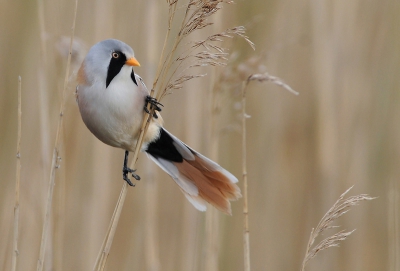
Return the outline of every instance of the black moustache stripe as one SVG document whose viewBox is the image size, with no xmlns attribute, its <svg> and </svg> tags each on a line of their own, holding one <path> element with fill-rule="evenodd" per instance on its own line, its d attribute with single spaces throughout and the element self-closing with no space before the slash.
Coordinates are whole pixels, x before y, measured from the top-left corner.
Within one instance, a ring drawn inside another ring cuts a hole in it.
<svg viewBox="0 0 400 271">
<path fill-rule="evenodd" d="M 118 51 L 113 52 L 116 53 L 120 56 L 116 58 L 112 56 L 109 64 L 107 76 L 106 81 L 106 88 L 108 87 L 111 82 L 120 71 L 125 64 L 127 59 L 125 55 L 122 52 Z M 138 85 L 134 75 L 133 68 L 132 70 L 131 77 L 133 81 L 136 85 Z"/>
<path fill-rule="evenodd" d="M 131 77 L 134 83 L 138 86 L 138 84 L 135 78 L 135 73 L 134 75 L 133 67 L 132 70 Z"/>
</svg>

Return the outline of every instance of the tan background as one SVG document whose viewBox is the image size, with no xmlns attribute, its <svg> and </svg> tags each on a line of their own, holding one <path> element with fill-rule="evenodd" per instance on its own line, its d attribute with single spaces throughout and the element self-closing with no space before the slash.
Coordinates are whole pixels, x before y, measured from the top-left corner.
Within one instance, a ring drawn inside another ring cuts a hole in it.
<svg viewBox="0 0 400 271">
<path fill-rule="evenodd" d="M 238 57 L 231 60 L 215 96 L 220 105 L 221 115 L 211 113 L 213 82 L 221 78 L 217 70 L 208 69 L 209 77 L 195 81 L 165 98 L 163 115 L 168 129 L 192 147 L 211 157 L 241 179 L 241 151 L 239 89 L 235 82 L 256 71 L 266 71 L 281 78 L 301 94 L 297 97 L 269 83 L 251 83 L 248 96 L 248 161 L 251 255 L 252 270 L 300 270 L 310 231 L 343 191 L 353 185 L 352 194 L 366 193 L 380 198 L 357 207 L 336 223 L 344 229 L 358 228 L 340 247 L 323 252 L 309 263 L 307 270 L 400 270 L 399 168 L 400 144 L 400 98 L 399 94 L 400 46 L 400 2 L 392 0 L 378 1 L 313 0 L 287 1 L 260 0 L 246 1 L 237 0 L 235 5 L 225 6 L 210 31 L 220 31 L 239 24 L 248 26 L 248 34 L 257 47 L 255 52 L 243 41 L 234 39 L 231 51 Z M 11 266 L 17 130 L 17 77 L 22 75 L 22 165 L 18 270 L 35 270 L 39 249 L 51 160 L 66 64 L 57 47 L 61 37 L 69 35 L 73 16 L 74 1 L 46 1 L 0 0 L 0 270 L 9 270 Z M 121 173 L 123 151 L 106 146 L 92 136 L 81 121 L 73 95 L 75 84 L 71 79 L 68 90 L 63 137 L 61 169 L 57 171 L 50 237 L 44 270 L 91 270 L 108 226 L 122 184 Z M 142 179 L 135 188 L 130 188 L 107 265 L 107 270 L 204 270 L 205 257 L 205 214 L 197 211 L 190 205 L 170 178 L 148 162 L 146 156 L 141 154 L 137 168 Z M 81 41 L 73 67 L 76 72 L 82 57 L 95 42 L 111 37 L 123 40 L 132 46 L 142 67 L 134 69 L 151 85 L 166 29 L 167 5 L 164 1 L 99 1 L 80 1 L 76 24 L 76 35 Z M 217 254 L 219 270 L 243 270 L 242 241 L 242 200 L 233 203 L 233 217 L 220 214 Z M 215 133 L 215 126 L 221 127 L 217 143 Z M 192 38 L 203 38 L 206 33 L 194 34 Z"/>
</svg>

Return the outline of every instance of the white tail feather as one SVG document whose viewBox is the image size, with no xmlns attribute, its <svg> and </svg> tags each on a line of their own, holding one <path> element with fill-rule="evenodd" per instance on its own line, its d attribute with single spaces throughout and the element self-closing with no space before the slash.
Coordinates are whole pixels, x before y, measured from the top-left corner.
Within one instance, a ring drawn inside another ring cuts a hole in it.
<svg viewBox="0 0 400 271">
<path fill-rule="evenodd" d="M 183 176 L 180 175 L 178 170 L 175 165 L 171 162 L 167 160 L 160 158 L 156 158 L 148 154 L 148 157 L 152 160 L 162 169 L 172 177 L 182 190 L 184 192 L 190 196 L 198 196 L 199 194 L 198 189 L 193 182 L 192 182 Z"/>
<path fill-rule="evenodd" d="M 181 141 L 173 135 L 166 130 L 164 128 L 164 131 L 168 133 L 174 140 L 174 145 L 185 160 L 193 160 L 195 159 L 193 153 L 200 158 L 207 164 L 209 170 L 218 171 L 219 171 L 225 175 L 232 183 L 237 183 L 238 179 L 232 174 L 228 171 L 223 168 L 218 164 L 200 153 L 194 150 Z"/>
<path fill-rule="evenodd" d="M 183 192 L 185 196 L 192 205 L 198 210 L 203 212 L 207 210 L 207 202 L 205 200 L 198 196 L 194 196 L 190 195 L 184 191 Z"/>
</svg>

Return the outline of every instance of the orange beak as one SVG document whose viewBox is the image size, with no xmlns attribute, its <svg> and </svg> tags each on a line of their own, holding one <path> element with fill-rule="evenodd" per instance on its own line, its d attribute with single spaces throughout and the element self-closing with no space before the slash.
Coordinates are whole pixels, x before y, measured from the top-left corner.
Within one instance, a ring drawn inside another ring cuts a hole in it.
<svg viewBox="0 0 400 271">
<path fill-rule="evenodd" d="M 140 63 L 136 60 L 137 59 L 133 57 L 131 58 L 127 60 L 126 60 L 125 64 L 131 66 L 140 66 Z"/>
</svg>

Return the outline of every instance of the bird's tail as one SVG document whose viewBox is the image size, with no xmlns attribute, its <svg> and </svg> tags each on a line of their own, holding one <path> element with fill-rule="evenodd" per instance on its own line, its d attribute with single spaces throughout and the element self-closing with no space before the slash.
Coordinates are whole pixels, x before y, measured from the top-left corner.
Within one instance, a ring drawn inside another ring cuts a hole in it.
<svg viewBox="0 0 400 271">
<path fill-rule="evenodd" d="M 236 200 L 241 197 L 240 189 L 235 183 L 239 182 L 236 177 L 216 163 L 190 148 L 163 128 L 161 128 L 160 135 L 158 139 L 148 145 L 146 151 L 149 157 L 159 166 L 172 177 L 179 186 L 188 200 L 200 211 L 205 211 L 207 207 L 205 202 L 208 202 L 221 211 L 231 215 L 231 209 L 230 200 Z"/>
</svg>

